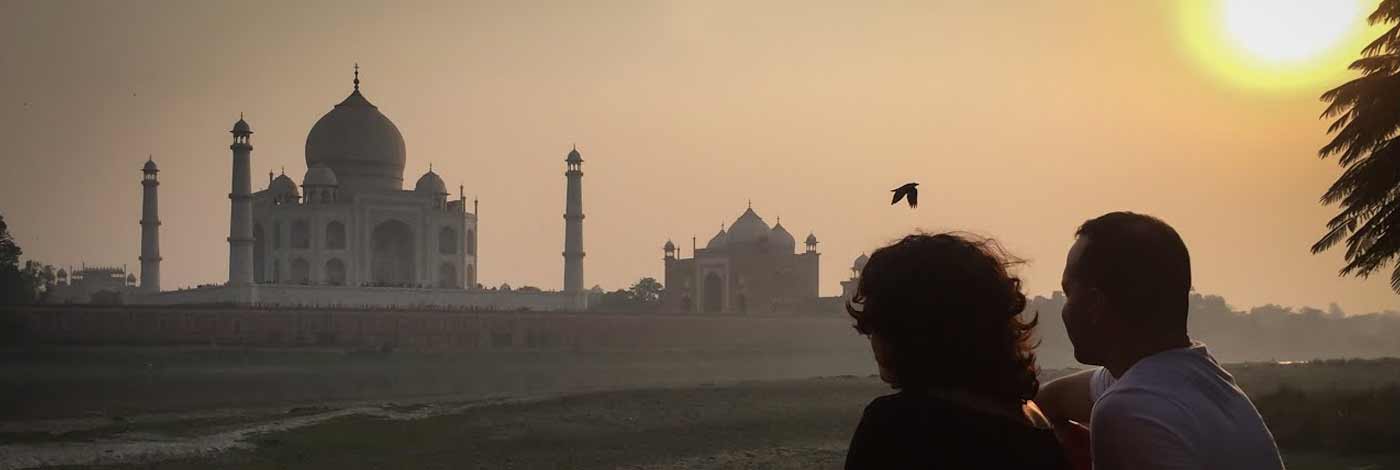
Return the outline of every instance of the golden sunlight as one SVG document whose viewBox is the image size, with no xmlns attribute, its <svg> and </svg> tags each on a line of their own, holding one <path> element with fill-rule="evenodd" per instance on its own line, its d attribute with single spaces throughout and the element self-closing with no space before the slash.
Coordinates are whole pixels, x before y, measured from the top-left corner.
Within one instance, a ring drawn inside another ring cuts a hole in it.
<svg viewBox="0 0 1400 470">
<path fill-rule="evenodd" d="M 1186 47 L 1210 72 L 1236 85 L 1259 90 L 1286 90 L 1337 82 L 1348 76 L 1347 65 L 1358 56 L 1361 48 L 1377 34 L 1366 25 L 1366 17 L 1374 8 L 1376 0 L 1192 0 L 1181 2 L 1180 20 Z"/>
</svg>

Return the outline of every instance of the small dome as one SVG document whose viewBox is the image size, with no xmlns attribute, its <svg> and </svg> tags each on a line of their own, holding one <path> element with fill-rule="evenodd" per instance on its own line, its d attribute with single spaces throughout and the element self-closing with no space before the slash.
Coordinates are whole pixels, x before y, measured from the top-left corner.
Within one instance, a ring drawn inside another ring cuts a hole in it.
<svg viewBox="0 0 1400 470">
<path fill-rule="evenodd" d="M 723 228 L 713 237 L 712 237 L 706 245 L 706 249 L 723 249 L 727 243 L 728 236 L 725 230 Z"/>
<path fill-rule="evenodd" d="M 575 163 L 580 163 L 583 161 L 580 154 L 575 147 L 569 153 L 566 158 L 566 162 Z"/>
<path fill-rule="evenodd" d="M 438 195 L 444 195 L 448 194 L 445 184 L 439 175 L 438 175 L 430 169 L 417 182 L 415 186 L 415 191 L 420 192 Z"/>
<path fill-rule="evenodd" d="M 308 168 L 303 180 L 303 187 L 309 187 L 326 186 L 333 187 L 339 184 L 337 179 L 333 170 L 323 164 L 318 164 Z"/>
<path fill-rule="evenodd" d="M 158 172 L 158 167 L 152 159 L 148 158 L 148 160 L 143 166 L 143 172 Z"/>
<path fill-rule="evenodd" d="M 294 199 L 298 197 L 298 192 L 297 187 L 294 181 L 284 173 L 280 175 L 270 183 L 268 190 L 275 195 Z"/>
<path fill-rule="evenodd" d="M 769 241 L 780 249 L 786 249 L 789 253 L 793 251 L 796 245 L 795 238 L 778 222 L 773 228 L 769 235 Z"/>
<path fill-rule="evenodd" d="M 67 271 L 64 269 L 60 268 L 57 273 L 57 276 L 61 278 L 67 277 L 68 275 Z"/>
<path fill-rule="evenodd" d="M 663 247 L 663 250 L 668 252 L 675 251 L 676 247 L 672 241 L 668 240 Z"/>
<path fill-rule="evenodd" d="M 771 228 L 749 207 L 731 226 L 729 232 L 728 242 L 733 243 L 746 243 L 757 242 L 763 239 L 765 235 L 767 235 Z"/>
<path fill-rule="evenodd" d="M 237 134 L 251 134 L 252 132 L 249 124 L 240 116 L 240 118 L 235 124 L 231 132 Z"/>
<path fill-rule="evenodd" d="M 867 263 L 870 257 L 863 253 L 855 259 L 853 263 L 852 268 L 857 271 L 862 270 Z"/>
<path fill-rule="evenodd" d="M 809 234 L 805 240 L 805 244 L 810 246 L 818 244 L 818 241 L 814 234 L 809 232 Z"/>
<path fill-rule="evenodd" d="M 132 273 L 128 273 L 126 279 L 128 283 L 135 283 L 137 280 L 136 276 Z"/>
</svg>

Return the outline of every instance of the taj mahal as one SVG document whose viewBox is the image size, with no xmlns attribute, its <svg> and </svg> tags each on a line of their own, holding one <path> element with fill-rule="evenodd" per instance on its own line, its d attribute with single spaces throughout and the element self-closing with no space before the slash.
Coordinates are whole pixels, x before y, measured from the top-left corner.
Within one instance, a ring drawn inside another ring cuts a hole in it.
<svg viewBox="0 0 1400 470">
<path fill-rule="evenodd" d="M 571 310 L 585 308 L 588 296 L 583 286 L 581 155 L 575 147 L 565 158 L 567 190 L 565 220 L 564 287 L 563 291 L 517 292 L 482 289 L 478 282 L 478 202 L 466 200 L 462 186 L 454 199 L 440 175 L 431 170 L 418 177 L 412 189 L 404 189 L 406 142 L 395 124 L 362 94 L 357 65 L 351 93 L 312 125 L 305 142 L 306 169 L 299 186 L 289 175 L 269 173 L 266 188 L 252 189 L 253 127 L 241 115 L 232 128 L 228 280 L 224 285 L 162 292 L 159 285 L 158 165 L 149 159 L 143 168 L 143 196 L 141 282 L 131 295 L 132 303 L 165 304 L 233 303 L 238 304 L 392 306 L 447 306 L 504 309 Z"/>
<path fill-rule="evenodd" d="M 420 307 L 496 310 L 577 311 L 587 309 L 590 297 L 600 292 L 584 289 L 582 157 L 576 146 L 565 155 L 565 187 L 561 291 L 486 289 L 480 284 L 479 203 L 465 198 L 465 188 L 459 185 L 455 197 L 432 167 L 416 179 L 411 189 L 405 188 L 406 143 L 396 124 L 363 94 L 357 64 L 351 93 L 312 124 L 303 147 L 306 166 L 299 183 L 285 172 L 267 174 L 266 187 L 253 190 L 254 127 L 241 115 L 231 128 L 227 282 L 189 289 L 161 290 L 160 273 L 159 167 L 149 157 L 142 168 L 142 207 L 139 281 L 123 267 L 60 273 L 53 302 L 82 302 L 100 292 L 117 291 L 125 303 L 155 305 L 251 305 L 313 307 L 409 308 Z M 661 311 L 677 313 L 782 314 L 840 310 L 851 291 L 864 259 L 858 259 L 840 297 L 819 297 L 817 238 L 809 232 L 798 252 L 797 241 L 781 221 L 770 227 L 750 206 L 726 229 L 722 228 L 702 249 L 692 237 L 691 258 L 683 258 L 678 247 L 669 240 L 664 247 Z"/>
</svg>

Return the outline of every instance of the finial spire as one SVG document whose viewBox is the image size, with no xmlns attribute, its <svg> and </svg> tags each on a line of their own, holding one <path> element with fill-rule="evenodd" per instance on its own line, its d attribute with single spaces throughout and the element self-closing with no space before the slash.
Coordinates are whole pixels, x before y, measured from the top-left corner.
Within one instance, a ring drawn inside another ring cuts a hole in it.
<svg viewBox="0 0 1400 470">
<path fill-rule="evenodd" d="M 360 81 L 358 76 L 359 74 L 359 67 L 357 61 L 354 65 L 354 91 L 358 92 L 359 90 Z"/>
<path fill-rule="evenodd" d="M 153 154 L 148 154 L 148 162 L 152 162 L 153 160 Z"/>
<path fill-rule="evenodd" d="M 748 209 L 751 209 L 752 207 L 752 202 L 751 198 L 747 200 Z"/>
<path fill-rule="evenodd" d="M 285 166 L 281 166 L 281 174 L 284 175 L 285 175 Z"/>
<path fill-rule="evenodd" d="M 429 172 L 431 173 L 433 170 L 433 166 L 432 162 L 430 162 L 429 167 Z"/>
<path fill-rule="evenodd" d="M 240 120 L 243 120 L 244 118 L 244 113 L 242 112 L 240 112 Z"/>
</svg>

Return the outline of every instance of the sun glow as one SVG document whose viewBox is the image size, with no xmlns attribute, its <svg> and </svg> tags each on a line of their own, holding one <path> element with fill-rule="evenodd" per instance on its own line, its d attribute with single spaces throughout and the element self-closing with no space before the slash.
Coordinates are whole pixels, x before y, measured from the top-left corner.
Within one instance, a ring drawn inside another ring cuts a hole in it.
<svg viewBox="0 0 1400 470">
<path fill-rule="evenodd" d="M 1347 65 L 1358 56 L 1361 48 L 1381 30 L 1367 27 L 1365 17 L 1375 6 L 1375 0 L 1192 0 L 1181 2 L 1181 23 L 1187 48 L 1212 72 L 1232 83 L 1246 88 L 1272 90 L 1303 88 L 1338 82 L 1348 76 Z"/>
</svg>

